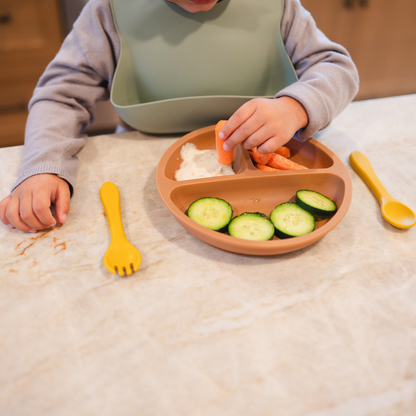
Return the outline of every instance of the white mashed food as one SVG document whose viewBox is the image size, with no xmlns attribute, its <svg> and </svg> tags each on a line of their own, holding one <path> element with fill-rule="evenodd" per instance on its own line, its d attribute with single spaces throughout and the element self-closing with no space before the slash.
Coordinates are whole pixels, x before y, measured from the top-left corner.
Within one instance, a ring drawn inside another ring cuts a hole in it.
<svg viewBox="0 0 416 416">
<path fill-rule="evenodd" d="M 182 146 L 180 154 L 182 159 L 182 162 L 179 168 L 175 173 L 175 179 L 178 181 L 203 178 L 219 176 L 234 175 L 235 173 L 230 165 L 228 166 L 223 166 L 218 163 L 217 158 L 217 150 L 198 150 L 193 143 L 187 143 Z"/>
</svg>

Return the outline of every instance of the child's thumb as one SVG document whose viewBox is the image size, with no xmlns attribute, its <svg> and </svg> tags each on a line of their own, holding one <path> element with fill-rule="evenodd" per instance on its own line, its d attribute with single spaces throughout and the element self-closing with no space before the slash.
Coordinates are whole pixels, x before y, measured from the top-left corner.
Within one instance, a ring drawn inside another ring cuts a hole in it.
<svg viewBox="0 0 416 416">
<path fill-rule="evenodd" d="M 64 183 L 58 187 L 57 196 L 55 203 L 56 214 L 58 221 L 62 224 L 64 224 L 70 209 L 70 192 L 68 184 Z"/>
</svg>

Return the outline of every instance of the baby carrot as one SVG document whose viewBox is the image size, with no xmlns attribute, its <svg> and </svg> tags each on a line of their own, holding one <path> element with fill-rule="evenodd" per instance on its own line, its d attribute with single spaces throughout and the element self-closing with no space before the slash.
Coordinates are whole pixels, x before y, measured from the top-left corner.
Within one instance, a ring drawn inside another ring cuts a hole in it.
<svg viewBox="0 0 416 416">
<path fill-rule="evenodd" d="M 268 163 L 268 165 L 277 169 L 286 170 L 294 170 L 307 169 L 305 166 L 298 164 L 295 162 L 280 155 L 279 154 L 273 153 Z"/>
<path fill-rule="evenodd" d="M 224 140 L 219 138 L 218 134 L 221 129 L 227 121 L 228 120 L 222 120 L 217 123 L 215 129 L 216 147 L 217 151 L 217 155 L 219 164 L 224 165 L 229 165 L 232 163 L 233 159 L 233 152 L 232 150 L 228 151 L 224 150 L 223 146 Z"/>
<path fill-rule="evenodd" d="M 291 155 L 289 147 L 283 146 L 279 148 L 274 152 L 277 154 L 281 154 L 279 155 L 283 156 L 287 158 L 290 158 Z"/>
<path fill-rule="evenodd" d="M 256 166 L 256 168 L 262 171 L 279 171 L 282 169 L 277 169 L 270 166 L 258 163 Z"/>
<path fill-rule="evenodd" d="M 259 153 L 256 147 L 255 147 L 248 151 L 251 158 L 253 160 L 257 163 L 261 164 L 266 165 L 270 159 L 271 155 L 272 154 L 263 154 Z"/>
</svg>

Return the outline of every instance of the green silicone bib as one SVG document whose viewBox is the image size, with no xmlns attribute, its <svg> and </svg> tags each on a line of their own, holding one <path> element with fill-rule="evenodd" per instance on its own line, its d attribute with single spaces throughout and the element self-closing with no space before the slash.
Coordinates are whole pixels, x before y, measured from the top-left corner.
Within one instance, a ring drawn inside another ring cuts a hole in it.
<svg viewBox="0 0 416 416">
<path fill-rule="evenodd" d="M 285 0 L 223 0 L 208 12 L 190 13 L 164 0 L 111 0 L 113 16 L 121 43 L 121 53 L 111 89 L 111 101 L 121 118 L 129 125 L 139 130 L 151 133 L 178 133 L 191 131 L 230 117 L 243 103 L 254 97 L 272 97 L 281 89 L 298 80 L 296 74 L 284 48 L 280 33 L 280 26 Z"/>
</svg>

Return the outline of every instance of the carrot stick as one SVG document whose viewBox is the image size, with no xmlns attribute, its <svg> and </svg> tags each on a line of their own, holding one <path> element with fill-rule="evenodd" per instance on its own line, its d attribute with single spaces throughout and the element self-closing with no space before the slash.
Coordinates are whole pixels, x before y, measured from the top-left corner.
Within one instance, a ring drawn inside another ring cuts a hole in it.
<svg viewBox="0 0 416 416">
<path fill-rule="evenodd" d="M 277 169 L 270 166 L 258 163 L 257 165 L 256 163 L 256 168 L 262 171 L 279 171 L 282 169 Z"/>
<path fill-rule="evenodd" d="M 257 163 L 261 164 L 266 165 L 270 159 L 271 155 L 271 154 L 260 154 L 255 146 L 254 148 L 248 151 L 251 158 Z"/>
<path fill-rule="evenodd" d="M 217 123 L 217 124 L 215 128 L 215 135 L 216 141 L 217 155 L 219 164 L 224 165 L 229 165 L 232 163 L 233 159 L 233 152 L 232 150 L 228 151 L 224 150 L 223 146 L 224 140 L 219 138 L 218 134 L 221 129 L 225 124 L 228 120 L 222 120 Z"/>
<path fill-rule="evenodd" d="M 279 148 L 274 152 L 277 154 L 281 154 L 279 155 L 283 156 L 287 158 L 290 158 L 291 155 L 289 147 L 283 146 Z"/>
<path fill-rule="evenodd" d="M 286 170 L 294 170 L 307 169 L 306 167 L 290 160 L 278 154 L 274 153 L 273 153 L 268 163 L 268 165 L 277 169 Z"/>
</svg>

